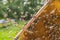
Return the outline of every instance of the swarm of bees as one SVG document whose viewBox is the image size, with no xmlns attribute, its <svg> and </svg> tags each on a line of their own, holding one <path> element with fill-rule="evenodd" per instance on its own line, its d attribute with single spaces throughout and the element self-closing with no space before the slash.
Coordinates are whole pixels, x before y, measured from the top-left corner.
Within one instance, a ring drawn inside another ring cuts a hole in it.
<svg viewBox="0 0 60 40">
<path fill-rule="evenodd" d="M 51 0 L 44 5 L 41 10 L 38 11 L 38 13 L 26 25 L 24 28 L 19 37 L 19 40 L 60 40 L 60 9 L 57 8 L 58 6 L 57 5 L 58 5 L 58 2 L 60 2 L 59 0 L 55 0 L 51 2 Z M 57 5 L 55 5 L 55 2 L 57 3 Z M 59 4 L 60 4 L 60 3 Z M 60 6 L 60 5 L 59 6 Z"/>
</svg>

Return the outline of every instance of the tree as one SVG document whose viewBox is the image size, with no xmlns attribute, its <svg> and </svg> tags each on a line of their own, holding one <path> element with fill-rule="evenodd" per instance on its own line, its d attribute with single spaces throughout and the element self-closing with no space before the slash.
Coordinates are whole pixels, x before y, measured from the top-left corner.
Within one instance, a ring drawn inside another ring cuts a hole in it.
<svg viewBox="0 0 60 40">
<path fill-rule="evenodd" d="M 8 17 L 11 18 L 19 19 L 21 15 L 21 12 L 23 12 L 23 0 L 8 0 L 8 4 L 6 5 L 10 6 L 8 8 Z"/>
<path fill-rule="evenodd" d="M 40 8 L 43 4 L 42 5 L 43 0 L 7 0 L 3 1 L 5 0 L 0 0 L 0 15 L 2 19 L 3 17 L 6 18 L 11 18 L 18 19 L 22 16 L 24 16 L 26 20 L 30 19 L 32 15 L 36 13 Z"/>
<path fill-rule="evenodd" d="M 40 3 L 44 1 L 42 0 L 29 0 L 25 1 L 26 3 L 24 5 L 24 14 L 28 14 L 30 16 L 26 17 L 26 19 L 30 19 L 27 17 L 31 17 L 31 15 L 36 13 L 40 8 L 43 4 Z"/>
</svg>

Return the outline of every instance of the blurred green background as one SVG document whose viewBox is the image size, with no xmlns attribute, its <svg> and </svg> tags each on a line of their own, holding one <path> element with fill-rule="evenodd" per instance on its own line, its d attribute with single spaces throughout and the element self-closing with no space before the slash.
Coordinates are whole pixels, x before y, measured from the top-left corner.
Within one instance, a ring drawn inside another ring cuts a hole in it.
<svg viewBox="0 0 60 40">
<path fill-rule="evenodd" d="M 37 14 L 36 13 L 43 5 L 45 0 L 0 0 L 0 40 L 13 40 L 17 33 L 23 28 L 24 24 L 27 24 L 25 23 L 29 21 L 27 20 L 30 20 L 33 16 L 33 14 Z"/>
</svg>

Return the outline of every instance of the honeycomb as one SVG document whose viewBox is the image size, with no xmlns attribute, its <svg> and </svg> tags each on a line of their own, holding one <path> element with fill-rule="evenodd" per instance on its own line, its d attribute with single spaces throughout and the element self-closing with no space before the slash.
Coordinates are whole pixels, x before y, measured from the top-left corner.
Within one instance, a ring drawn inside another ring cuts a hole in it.
<svg viewBox="0 0 60 40">
<path fill-rule="evenodd" d="M 33 18 L 27 23 L 23 29 L 23 30 L 19 36 L 19 40 L 60 40 L 60 0 L 52 0 L 54 1 L 51 0 L 47 2 L 46 3 L 38 12 L 34 17 L 33 15 Z"/>
</svg>

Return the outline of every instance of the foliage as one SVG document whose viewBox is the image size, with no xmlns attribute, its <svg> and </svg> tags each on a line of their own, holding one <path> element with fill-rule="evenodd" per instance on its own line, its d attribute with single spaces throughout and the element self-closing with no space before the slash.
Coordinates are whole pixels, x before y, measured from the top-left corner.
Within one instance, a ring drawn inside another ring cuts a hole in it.
<svg viewBox="0 0 60 40">
<path fill-rule="evenodd" d="M 42 6 L 41 2 L 43 1 L 41 0 L 9 0 L 3 1 L 5 0 L 0 0 L 0 19 L 3 18 L 11 18 L 18 19 L 22 17 L 24 17 L 26 20 L 31 18 L 33 14 L 37 12 L 40 8 Z"/>
<path fill-rule="evenodd" d="M 29 19 L 32 15 L 33 17 L 33 13 L 34 14 L 40 9 L 41 5 L 42 7 L 41 0 L 27 0 L 25 5 L 24 6 L 24 14 L 28 14 L 29 16 L 25 19 Z"/>
</svg>

